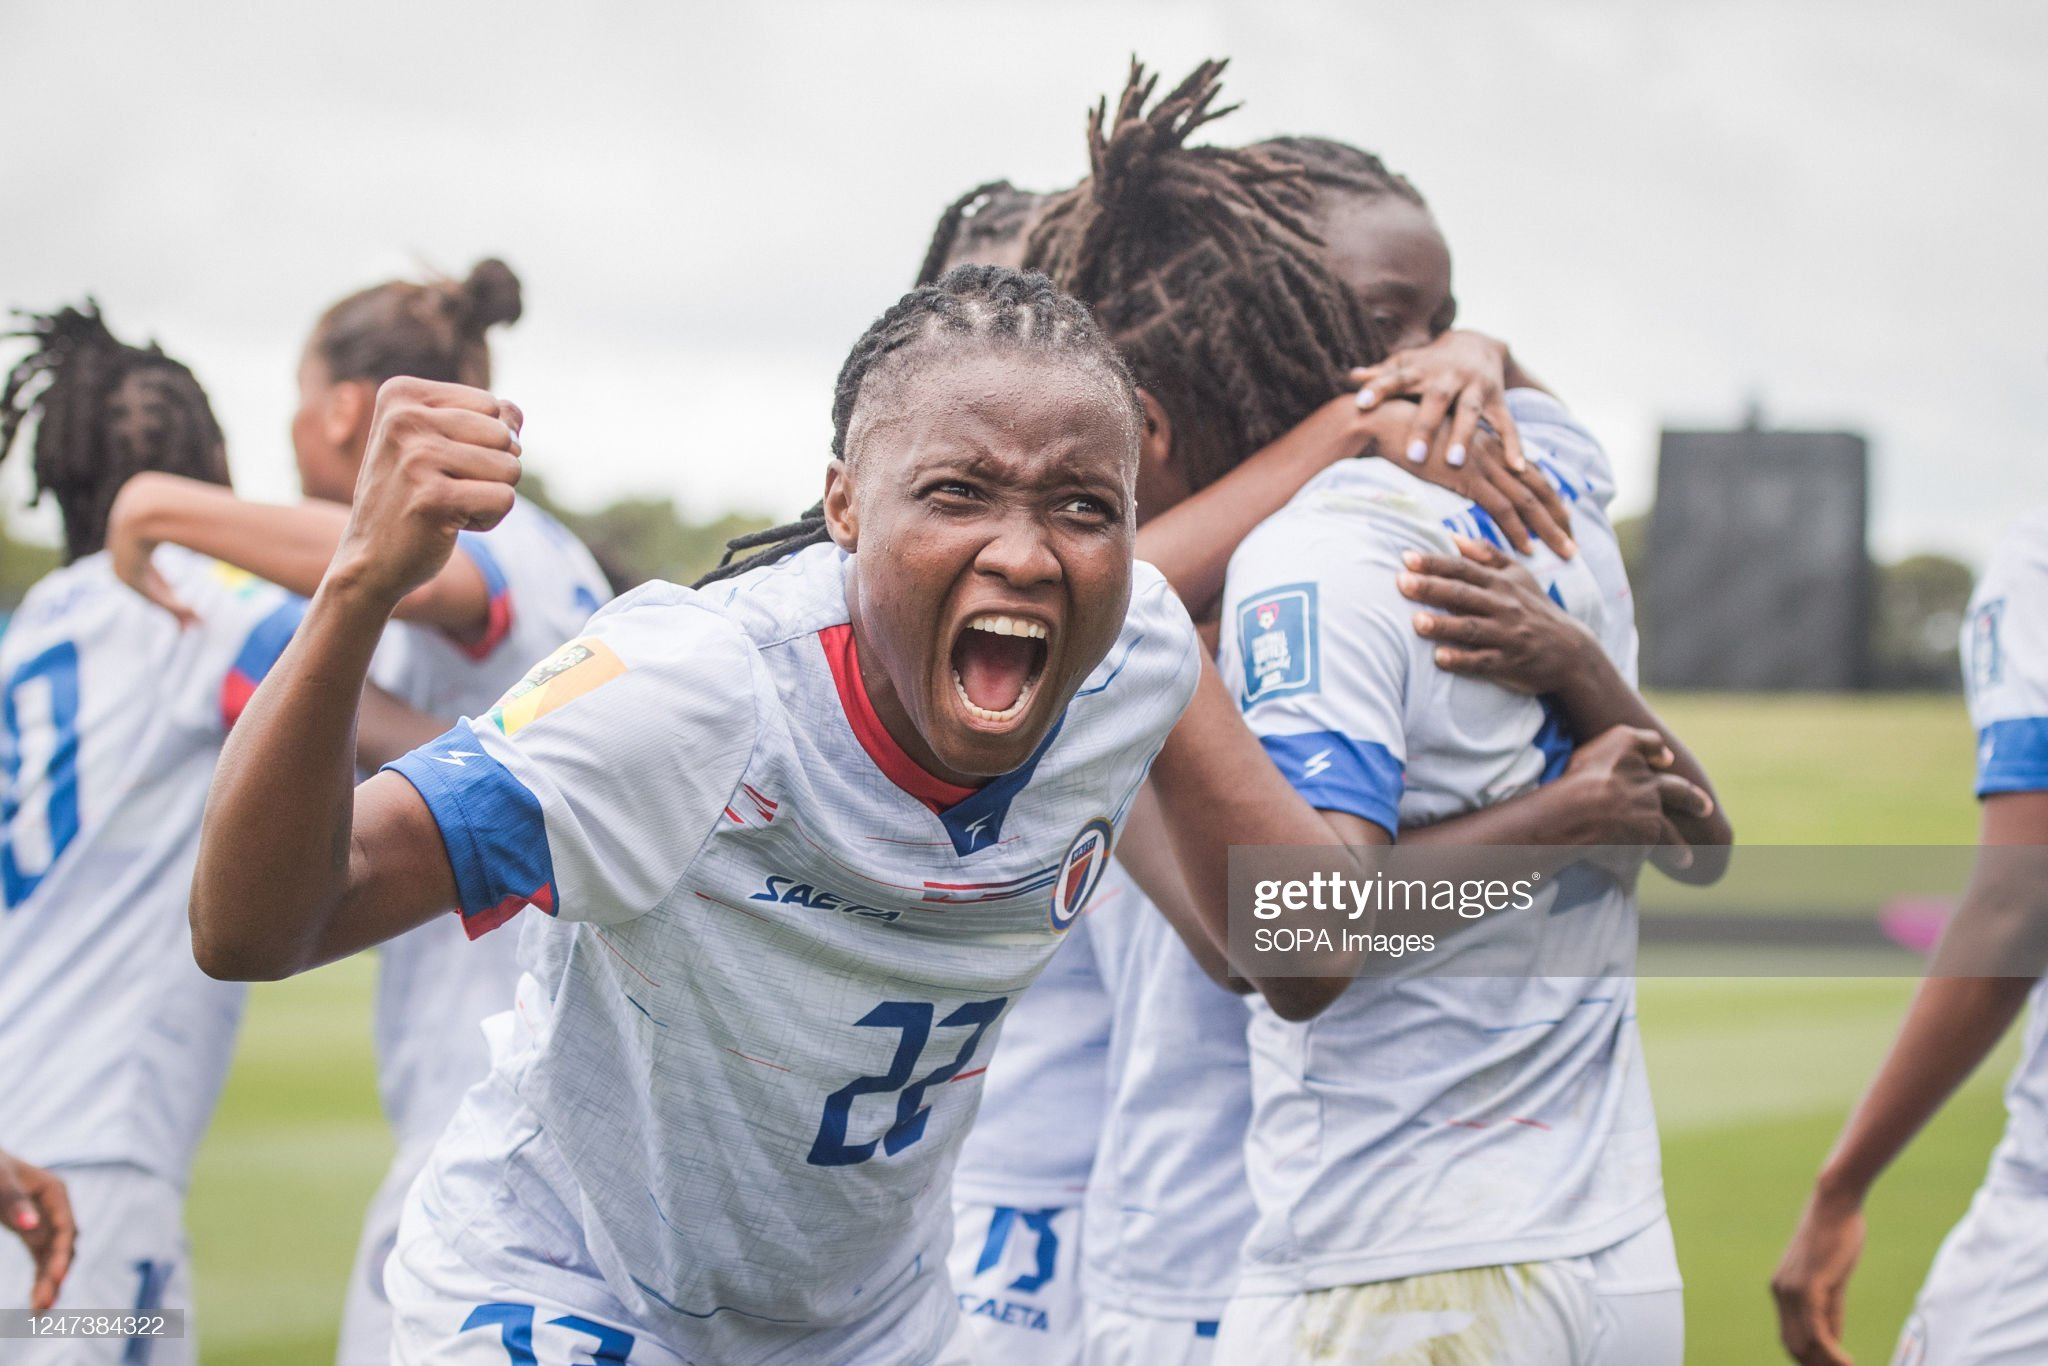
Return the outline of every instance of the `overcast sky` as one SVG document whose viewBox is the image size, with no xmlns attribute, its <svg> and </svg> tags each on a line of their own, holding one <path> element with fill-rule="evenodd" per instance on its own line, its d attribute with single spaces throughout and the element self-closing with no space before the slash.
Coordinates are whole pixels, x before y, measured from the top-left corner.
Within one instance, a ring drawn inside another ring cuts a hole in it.
<svg viewBox="0 0 2048 1366">
<path fill-rule="evenodd" d="M 1212 131 L 1228 142 L 1293 131 L 1333 135 L 1379 151 L 1429 197 L 1453 247 L 1463 322 L 1504 336 L 1610 445 L 1628 510 L 1648 505 L 1659 425 L 1731 425 L 1752 393 L 1782 425 L 1858 428 L 1873 440 L 1876 548 L 1886 555 L 1937 547 L 1976 561 L 2019 507 L 2048 500 L 2048 461 L 2027 410 L 2048 388 L 2048 257 L 2039 246 L 2048 198 L 2048 6 L 2034 2 L 1643 4 L 1620 0 L 1502 4 L 1009 2 L 662 5 L 102 4 L 0 0 L 0 303 L 43 308 L 96 292 L 117 332 L 154 337 L 193 366 L 215 399 L 243 491 L 275 499 L 297 492 L 286 434 L 298 351 L 320 310 L 343 292 L 426 264 L 460 275 L 479 254 L 502 254 L 526 281 L 527 317 L 499 336 L 497 387 L 528 408 L 531 458 L 572 502 L 595 503 L 629 491 L 672 494 L 691 510 L 796 511 L 821 485 L 833 374 L 853 338 L 908 285 L 938 211 L 965 187 L 1000 174 L 1035 189 L 1068 185 L 1084 171 L 1083 113 L 1136 51 L 1172 79 L 1209 54 L 1233 57 L 1226 92 L 1246 106 Z"/>
</svg>

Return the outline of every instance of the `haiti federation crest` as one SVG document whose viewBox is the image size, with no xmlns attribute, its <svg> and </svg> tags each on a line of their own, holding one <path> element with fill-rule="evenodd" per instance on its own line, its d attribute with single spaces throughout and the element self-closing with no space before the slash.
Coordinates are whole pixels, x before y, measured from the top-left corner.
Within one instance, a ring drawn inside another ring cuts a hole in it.
<svg viewBox="0 0 2048 1366">
<path fill-rule="evenodd" d="M 1062 932 L 1071 927 L 1106 872 L 1111 857 L 1114 835 L 1113 827 L 1107 818 L 1098 817 L 1088 821 L 1070 844 L 1059 866 L 1054 883 L 1050 914 L 1052 929 Z"/>
</svg>

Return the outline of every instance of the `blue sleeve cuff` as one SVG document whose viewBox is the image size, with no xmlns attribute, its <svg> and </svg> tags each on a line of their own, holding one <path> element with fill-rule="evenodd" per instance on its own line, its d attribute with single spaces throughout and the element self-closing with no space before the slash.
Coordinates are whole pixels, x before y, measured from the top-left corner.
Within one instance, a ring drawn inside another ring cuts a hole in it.
<svg viewBox="0 0 2048 1366">
<path fill-rule="evenodd" d="M 438 738 L 385 766 L 410 782 L 421 795 L 438 826 L 456 882 L 464 927 L 472 938 L 504 923 L 529 903 L 552 915 L 559 911 L 543 811 L 537 798 L 500 762 L 488 754 L 465 722 L 459 724 Z"/>
<path fill-rule="evenodd" d="M 1316 809 L 1343 811 L 1378 825 L 1393 837 L 1399 829 L 1398 808 L 1405 781 L 1404 764 L 1386 747 L 1374 742 L 1354 740 L 1333 730 L 1260 736 L 1262 747 L 1296 791 Z"/>
<path fill-rule="evenodd" d="M 1996 721 L 1980 730 L 1978 748 L 1978 774 L 1976 794 L 1980 797 L 2012 792 L 2048 790 L 2048 717 L 2030 717 Z"/>
</svg>

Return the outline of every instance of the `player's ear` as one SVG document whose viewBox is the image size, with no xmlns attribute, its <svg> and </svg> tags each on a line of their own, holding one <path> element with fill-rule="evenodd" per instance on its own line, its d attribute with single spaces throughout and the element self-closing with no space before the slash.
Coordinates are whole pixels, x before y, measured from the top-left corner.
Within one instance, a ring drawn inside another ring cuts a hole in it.
<svg viewBox="0 0 2048 1366">
<path fill-rule="evenodd" d="M 1173 451 L 1173 429 L 1171 419 L 1161 404 L 1145 389 L 1139 388 L 1138 394 L 1144 413 L 1144 427 L 1140 441 L 1140 466 L 1149 466 L 1154 473 L 1163 473 L 1171 468 Z"/>
<path fill-rule="evenodd" d="M 369 430 L 375 409 L 375 387 L 366 381 L 346 381 L 331 387 L 322 420 L 323 434 L 337 449 L 360 452 L 367 446 Z"/>
<path fill-rule="evenodd" d="M 823 506 L 827 530 L 836 546 L 849 553 L 857 552 L 858 518 L 853 495 L 853 479 L 845 461 L 836 458 L 828 465 Z"/>
</svg>

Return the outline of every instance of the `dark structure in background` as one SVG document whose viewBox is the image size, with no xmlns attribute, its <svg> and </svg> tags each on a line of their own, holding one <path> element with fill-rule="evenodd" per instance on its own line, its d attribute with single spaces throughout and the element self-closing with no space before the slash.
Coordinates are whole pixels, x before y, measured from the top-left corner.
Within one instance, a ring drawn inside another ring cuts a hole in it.
<svg viewBox="0 0 2048 1366">
<path fill-rule="evenodd" d="M 1753 410 L 1747 427 L 1736 431 L 1663 431 L 1656 493 L 1645 549 L 1647 575 L 1637 613 L 1643 632 L 1642 678 L 1652 686 L 1738 690 L 1859 689 L 1873 682 L 1871 639 L 1873 575 L 1865 538 L 1868 497 L 1867 444 L 1850 433 L 1770 431 Z"/>
</svg>

